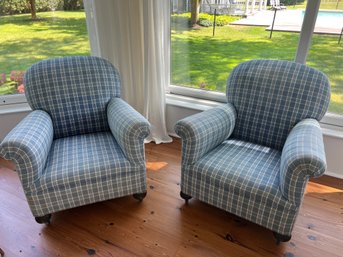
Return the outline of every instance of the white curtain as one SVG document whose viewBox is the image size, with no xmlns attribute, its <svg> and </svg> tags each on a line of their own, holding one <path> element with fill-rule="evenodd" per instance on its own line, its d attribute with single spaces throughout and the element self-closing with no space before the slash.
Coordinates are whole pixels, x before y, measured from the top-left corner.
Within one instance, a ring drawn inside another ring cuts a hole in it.
<svg viewBox="0 0 343 257">
<path fill-rule="evenodd" d="M 91 46 L 92 54 L 98 56 L 105 58 L 114 64 L 120 72 L 122 81 L 122 96 L 127 102 L 148 119 L 152 126 L 150 135 L 146 141 L 154 141 L 157 143 L 164 143 L 172 141 L 167 132 L 165 122 L 165 90 L 169 83 L 169 42 L 168 38 L 169 34 L 170 0 L 84 0 L 87 18 L 87 23 Z"/>
</svg>

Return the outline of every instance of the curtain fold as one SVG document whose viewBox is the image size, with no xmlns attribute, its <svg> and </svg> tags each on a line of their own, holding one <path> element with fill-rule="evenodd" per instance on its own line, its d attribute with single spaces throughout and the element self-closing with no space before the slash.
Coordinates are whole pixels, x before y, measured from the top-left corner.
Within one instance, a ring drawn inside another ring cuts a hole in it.
<svg viewBox="0 0 343 257">
<path fill-rule="evenodd" d="M 121 75 L 122 83 L 122 96 L 127 102 L 148 119 L 152 126 L 151 133 L 147 139 L 147 142 L 154 141 L 157 143 L 165 143 L 173 141 L 168 135 L 165 122 L 165 90 L 169 83 L 169 41 L 168 36 L 169 34 L 170 0 L 103 0 L 99 1 L 91 0 L 84 0 L 87 18 L 87 23 L 89 35 L 94 38 L 90 42 L 93 55 L 97 55 L 110 61 L 118 68 Z"/>
</svg>

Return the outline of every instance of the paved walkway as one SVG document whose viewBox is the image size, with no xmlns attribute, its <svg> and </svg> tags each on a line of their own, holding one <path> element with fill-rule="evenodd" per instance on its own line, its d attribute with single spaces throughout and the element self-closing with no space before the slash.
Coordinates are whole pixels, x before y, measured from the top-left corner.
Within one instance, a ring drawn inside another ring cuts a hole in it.
<svg viewBox="0 0 343 257">
<path fill-rule="evenodd" d="M 300 32 L 302 24 L 303 16 L 303 10 L 282 10 L 277 12 L 276 17 L 274 25 L 274 31 Z M 258 26 L 262 26 L 267 27 L 266 30 L 270 30 L 273 21 L 274 11 L 261 11 L 254 14 L 243 19 L 230 23 L 232 25 Z M 332 19 L 325 17 L 318 17 L 315 28 L 314 33 L 333 34 L 340 34 L 343 26 L 343 20 L 338 22 L 336 19 Z"/>
</svg>

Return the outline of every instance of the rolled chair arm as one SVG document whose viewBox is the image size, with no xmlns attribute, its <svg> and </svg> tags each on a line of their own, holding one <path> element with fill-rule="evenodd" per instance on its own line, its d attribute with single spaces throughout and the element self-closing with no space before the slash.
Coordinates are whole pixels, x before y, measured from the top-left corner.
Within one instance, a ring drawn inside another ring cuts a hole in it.
<svg viewBox="0 0 343 257">
<path fill-rule="evenodd" d="M 16 168 L 23 185 L 24 189 L 30 187 L 40 177 L 45 166 L 48 154 L 50 150 L 53 139 L 53 128 L 52 121 L 48 113 L 40 110 L 35 110 L 29 114 L 5 137 L 0 146 L 0 156 L 5 159 L 13 161 L 16 165 Z"/>
<path fill-rule="evenodd" d="M 112 133 L 122 150 L 126 158 L 131 162 L 141 164 L 139 165 L 145 164 L 144 139 L 149 135 L 150 131 L 150 125 L 148 121 L 139 113 L 123 100 L 119 98 L 113 98 L 109 103 L 107 109 L 107 113 L 108 123 L 110 127 Z"/>
<path fill-rule="evenodd" d="M 299 206 L 303 197 L 307 182 L 310 177 L 319 177 L 326 171 L 326 160 L 323 139 L 322 132 L 318 121 L 311 119 L 305 119 L 298 123 L 291 131 L 286 141 L 282 151 L 280 167 L 280 186 L 284 197 L 297 206 Z"/>
<path fill-rule="evenodd" d="M 193 164 L 208 152 L 221 143 L 231 135 L 235 126 L 236 114 L 235 108 L 230 104 L 225 104 L 185 118 L 177 122 L 175 126 L 175 131 L 182 139 L 182 164 Z"/>
</svg>

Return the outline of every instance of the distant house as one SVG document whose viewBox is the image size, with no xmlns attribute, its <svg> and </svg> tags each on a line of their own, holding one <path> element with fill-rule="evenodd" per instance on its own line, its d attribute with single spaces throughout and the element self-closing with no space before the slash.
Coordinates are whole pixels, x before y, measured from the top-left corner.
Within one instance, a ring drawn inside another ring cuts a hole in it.
<svg viewBox="0 0 343 257">
<path fill-rule="evenodd" d="M 202 0 L 201 8 L 201 12 L 210 13 L 214 13 L 215 8 L 218 14 L 223 14 L 249 15 L 257 11 L 265 10 L 267 6 L 267 0 Z M 191 8 L 191 0 L 172 0 L 172 7 L 173 13 L 179 13 L 190 12 Z"/>
</svg>

